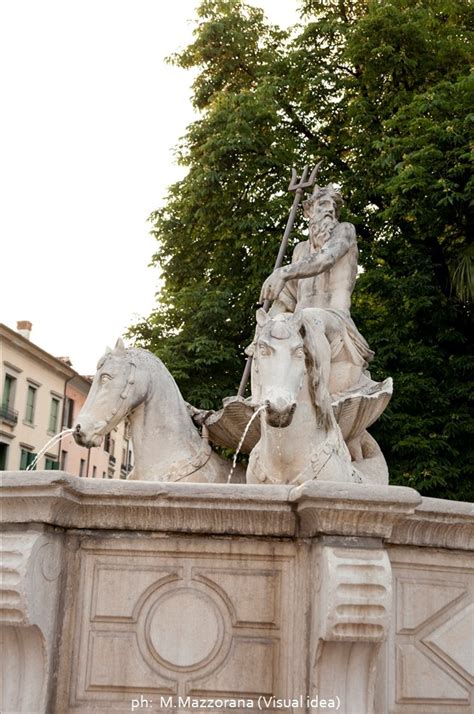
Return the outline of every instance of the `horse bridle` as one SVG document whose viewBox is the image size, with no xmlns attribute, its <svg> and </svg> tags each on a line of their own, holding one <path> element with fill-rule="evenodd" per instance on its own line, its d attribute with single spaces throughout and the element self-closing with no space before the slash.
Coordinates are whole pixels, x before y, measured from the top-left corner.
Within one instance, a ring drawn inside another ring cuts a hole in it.
<svg viewBox="0 0 474 714">
<path fill-rule="evenodd" d="M 176 464 L 172 470 L 179 476 L 172 481 L 180 481 L 188 477 L 203 468 L 208 462 L 212 454 L 212 450 L 211 446 L 207 440 L 203 439 L 201 446 L 197 454 L 192 461 L 185 460 Z M 135 377 L 136 365 L 134 361 L 129 361 L 130 368 L 125 385 L 120 394 L 117 406 L 112 409 L 110 418 L 107 421 L 107 425 L 121 411 L 130 392 L 131 387 L 135 384 Z M 185 469 L 190 466 L 193 467 L 190 472 Z M 184 469 L 185 473 L 182 473 Z"/>
<path fill-rule="evenodd" d="M 112 409 L 111 416 L 107 421 L 107 424 L 121 411 L 129 394 L 131 388 L 135 382 L 135 376 L 136 364 L 132 361 L 129 362 L 130 367 L 124 388 L 121 392 L 117 406 Z"/>
</svg>

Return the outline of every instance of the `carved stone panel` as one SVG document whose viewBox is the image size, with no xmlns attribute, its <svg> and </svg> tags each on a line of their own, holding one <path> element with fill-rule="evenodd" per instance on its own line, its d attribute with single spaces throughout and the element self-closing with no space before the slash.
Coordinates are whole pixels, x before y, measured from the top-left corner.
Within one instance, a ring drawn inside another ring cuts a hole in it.
<svg viewBox="0 0 474 714">
<path fill-rule="evenodd" d="M 388 646 L 387 671 L 387 711 L 391 714 L 451 714 L 471 711 L 474 703 L 473 691 L 474 679 L 474 585 L 472 557 L 466 553 L 446 552 L 417 548 L 393 548 L 389 550 L 394 576 L 394 614 Z"/>
<path fill-rule="evenodd" d="M 377 541 L 365 547 L 343 547 L 325 546 L 316 548 L 315 576 L 313 580 L 314 596 L 313 626 L 315 630 L 312 651 L 311 692 L 337 702 L 337 707 L 341 714 L 373 714 L 376 662 L 380 647 L 386 638 L 391 612 L 391 569 L 387 554 Z M 319 705 L 309 710 L 316 714 Z"/>
<path fill-rule="evenodd" d="M 133 539 L 124 536 L 103 540 L 90 538 L 83 542 L 78 554 L 77 593 L 70 622 L 68 682 L 61 693 L 57 710 L 75 712 L 104 711 L 130 711 L 131 701 L 143 695 L 153 704 L 153 710 L 163 711 L 163 700 L 172 695 L 173 703 L 188 696 L 213 698 L 225 696 L 236 699 L 243 696 L 256 702 L 260 695 L 288 696 L 305 691 L 304 602 L 308 588 L 304 581 L 306 569 L 296 563 L 306 556 L 306 548 L 297 549 L 290 543 L 249 542 L 244 539 L 160 538 Z"/>
<path fill-rule="evenodd" d="M 48 709 L 53 687 L 53 665 L 56 643 L 61 582 L 60 577 L 63 565 L 62 543 L 56 535 L 38 527 L 22 532 L 14 529 L 8 533 L 2 531 L 0 539 L 0 710 L 5 714 L 44 714 Z"/>
</svg>

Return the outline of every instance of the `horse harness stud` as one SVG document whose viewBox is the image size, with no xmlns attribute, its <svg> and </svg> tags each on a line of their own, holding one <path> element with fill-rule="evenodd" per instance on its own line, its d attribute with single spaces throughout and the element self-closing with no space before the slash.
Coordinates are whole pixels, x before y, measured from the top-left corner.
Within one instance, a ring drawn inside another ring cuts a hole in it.
<svg viewBox="0 0 474 714">
<path fill-rule="evenodd" d="M 120 401 L 117 406 L 113 408 L 111 414 L 112 418 L 116 416 L 116 415 L 121 409 L 125 405 L 125 401 L 129 394 L 131 388 L 135 383 L 135 376 L 136 364 L 131 361 L 129 362 L 130 368 L 129 373 L 123 390 L 120 395 Z"/>
</svg>

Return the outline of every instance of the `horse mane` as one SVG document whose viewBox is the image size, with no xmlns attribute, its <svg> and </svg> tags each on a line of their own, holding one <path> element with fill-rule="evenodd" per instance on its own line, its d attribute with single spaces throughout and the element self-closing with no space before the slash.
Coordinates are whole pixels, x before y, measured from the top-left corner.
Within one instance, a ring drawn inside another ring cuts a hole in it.
<svg viewBox="0 0 474 714">
<path fill-rule="evenodd" d="M 134 358 L 134 357 L 138 357 L 141 361 L 146 363 L 153 364 L 156 366 L 166 367 L 165 366 L 161 359 L 154 354 L 145 349 L 132 347 L 127 347 L 126 350 L 127 356 Z"/>
<path fill-rule="evenodd" d="M 142 348 L 126 347 L 123 351 L 119 352 L 116 349 L 107 351 L 99 360 L 97 365 L 97 369 L 101 368 L 109 357 L 115 356 L 116 357 L 122 354 L 124 358 L 128 359 L 128 360 L 136 358 L 140 361 L 152 365 L 164 367 L 163 362 L 154 354 Z"/>
<path fill-rule="evenodd" d="M 330 395 L 327 386 L 329 375 L 322 374 L 322 363 L 320 357 L 320 349 L 318 345 L 318 333 L 313 319 L 303 315 L 303 321 L 301 329 L 305 352 L 306 362 L 308 370 L 310 393 L 317 415 L 322 427 L 328 430 L 334 427 L 334 417 Z"/>
</svg>

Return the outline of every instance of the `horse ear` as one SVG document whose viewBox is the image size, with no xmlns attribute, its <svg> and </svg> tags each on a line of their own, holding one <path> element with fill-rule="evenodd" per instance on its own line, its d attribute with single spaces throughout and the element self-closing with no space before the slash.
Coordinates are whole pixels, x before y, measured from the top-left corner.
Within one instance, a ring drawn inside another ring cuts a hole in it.
<svg viewBox="0 0 474 714">
<path fill-rule="evenodd" d="M 113 349 L 108 346 L 106 346 L 105 351 L 105 355 L 107 355 L 111 353 Z"/>
<path fill-rule="evenodd" d="M 114 349 L 118 351 L 125 351 L 125 346 L 123 340 L 120 338 L 118 338 Z"/>
<path fill-rule="evenodd" d="M 259 308 L 256 313 L 256 317 L 257 325 L 260 327 L 262 327 L 268 322 L 269 318 L 268 313 L 263 310 L 263 308 Z"/>
</svg>

